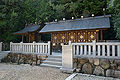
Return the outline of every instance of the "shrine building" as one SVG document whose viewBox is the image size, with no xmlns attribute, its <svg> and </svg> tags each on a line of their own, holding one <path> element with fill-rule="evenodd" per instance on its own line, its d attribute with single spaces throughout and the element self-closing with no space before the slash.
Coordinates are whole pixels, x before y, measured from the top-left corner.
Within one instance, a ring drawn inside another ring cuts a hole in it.
<svg viewBox="0 0 120 80">
<path fill-rule="evenodd" d="M 55 49 L 55 45 L 57 49 L 59 47 L 60 47 L 61 44 L 68 44 L 69 41 L 74 42 L 92 42 L 93 40 L 100 41 L 98 40 L 103 40 L 103 31 L 105 31 L 109 29 L 110 27 L 110 19 L 108 19 L 112 16 L 110 15 L 106 15 L 102 16 L 98 16 L 94 17 L 82 18 L 78 19 L 66 20 L 59 21 L 46 23 L 46 24 L 40 31 L 40 33 L 50 33 L 51 35 L 51 41 Z"/>
</svg>

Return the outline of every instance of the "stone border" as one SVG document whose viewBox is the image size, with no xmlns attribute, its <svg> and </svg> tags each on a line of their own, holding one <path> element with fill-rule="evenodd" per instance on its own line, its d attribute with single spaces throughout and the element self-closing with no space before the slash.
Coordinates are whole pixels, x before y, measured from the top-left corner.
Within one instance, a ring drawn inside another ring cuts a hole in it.
<svg viewBox="0 0 120 80">
<path fill-rule="evenodd" d="M 113 80 L 120 80 L 119 78 L 107 77 L 100 76 L 92 75 L 88 74 L 76 73 L 78 76 L 82 76 L 89 77 L 93 77 L 100 78 Z M 77 77 L 77 76 L 76 75 L 76 77 Z M 73 78 L 72 77 L 72 79 L 73 79 Z"/>
<path fill-rule="evenodd" d="M 73 73 L 73 74 L 66 78 L 65 80 L 70 80 L 79 74 L 77 73 Z"/>
</svg>

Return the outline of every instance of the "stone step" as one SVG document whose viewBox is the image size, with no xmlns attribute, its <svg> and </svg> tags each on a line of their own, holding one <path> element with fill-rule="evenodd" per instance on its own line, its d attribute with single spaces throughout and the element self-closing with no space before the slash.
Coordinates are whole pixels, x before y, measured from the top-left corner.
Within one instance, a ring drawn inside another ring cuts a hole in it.
<svg viewBox="0 0 120 80">
<path fill-rule="evenodd" d="M 62 66 L 49 64 L 42 63 L 40 66 L 47 67 L 59 68 L 63 67 Z"/>
<path fill-rule="evenodd" d="M 0 55 L 0 59 L 4 58 L 6 56 Z"/>
<path fill-rule="evenodd" d="M 45 60 L 52 61 L 57 61 L 62 62 L 62 58 L 48 58 Z"/>
<path fill-rule="evenodd" d="M 0 57 L 6 57 L 8 55 L 4 54 L 2 55 L 0 55 Z"/>
<path fill-rule="evenodd" d="M 62 65 L 62 56 L 60 55 L 49 55 L 45 61 L 42 61 L 42 64 L 40 66 L 55 67 L 60 68 Z"/>
<path fill-rule="evenodd" d="M 9 52 L 10 54 L 10 51 L 1 51 L 0 54 L 0 61 L 1 63 L 1 59 L 2 59 L 8 55 Z"/>
<path fill-rule="evenodd" d="M 61 66 L 62 64 L 62 62 L 53 61 L 49 61 L 45 60 L 44 62 L 43 60 L 43 63 L 48 64 L 54 65 L 58 65 Z"/>
<path fill-rule="evenodd" d="M 49 55 L 51 56 L 48 56 L 48 58 L 62 58 L 62 56 L 53 55 Z"/>
</svg>

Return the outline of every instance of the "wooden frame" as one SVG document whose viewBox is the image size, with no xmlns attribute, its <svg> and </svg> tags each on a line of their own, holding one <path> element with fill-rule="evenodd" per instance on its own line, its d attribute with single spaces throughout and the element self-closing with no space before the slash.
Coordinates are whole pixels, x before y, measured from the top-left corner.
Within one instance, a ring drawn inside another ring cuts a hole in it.
<svg viewBox="0 0 120 80">
<path fill-rule="evenodd" d="M 57 32 L 52 32 L 51 35 L 51 42 L 56 43 L 68 43 L 69 41 L 76 42 L 90 42 L 94 40 L 99 40 L 99 30 L 80 30 L 76 31 L 71 31 Z"/>
</svg>

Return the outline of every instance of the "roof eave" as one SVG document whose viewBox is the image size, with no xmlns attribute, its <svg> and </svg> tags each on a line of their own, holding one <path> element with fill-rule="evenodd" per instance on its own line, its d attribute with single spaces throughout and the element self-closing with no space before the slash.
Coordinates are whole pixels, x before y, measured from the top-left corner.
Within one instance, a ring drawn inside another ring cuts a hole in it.
<svg viewBox="0 0 120 80">
<path fill-rule="evenodd" d="M 79 31 L 77 30 L 67 30 L 61 31 L 63 30 L 59 31 L 52 31 L 40 32 L 38 33 L 48 33 L 59 32 L 72 31 Z M 78 29 L 81 30 L 98 30 L 109 29 L 110 27 L 106 28 L 100 28 L 88 29 Z"/>
</svg>

